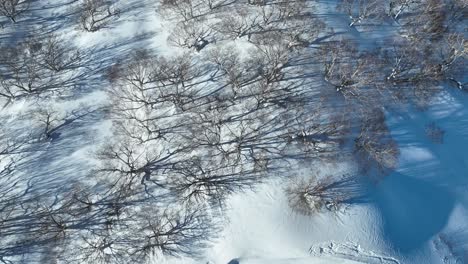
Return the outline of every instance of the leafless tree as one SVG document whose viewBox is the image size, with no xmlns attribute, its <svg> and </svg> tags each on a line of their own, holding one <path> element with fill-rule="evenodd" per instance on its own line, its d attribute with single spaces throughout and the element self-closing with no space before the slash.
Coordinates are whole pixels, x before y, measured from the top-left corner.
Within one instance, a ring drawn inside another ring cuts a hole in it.
<svg viewBox="0 0 468 264">
<path fill-rule="evenodd" d="M 199 19 L 194 19 L 189 22 L 179 22 L 176 26 L 173 31 L 170 35 L 168 39 L 169 42 L 177 46 L 182 47 L 189 48 L 189 49 L 193 48 L 197 51 L 202 50 L 205 46 L 214 41 L 214 37 L 211 30 L 210 26 L 208 26 L 206 21 Z"/>
<path fill-rule="evenodd" d="M 234 47 L 228 47 L 224 48 L 211 49 L 208 53 L 207 60 L 214 64 L 216 71 L 214 75 L 217 77 L 216 81 L 221 81 L 230 87 L 234 98 L 235 98 L 242 93 L 242 90 L 249 80 L 249 76 L 247 70 L 248 68 L 241 59 L 236 51 Z"/>
<path fill-rule="evenodd" d="M 62 38 L 58 36 L 53 34 L 48 34 L 41 42 L 41 47 L 43 55 L 43 60 L 44 66 L 50 70 L 57 72 L 66 71 L 64 70 L 78 68 L 82 66 L 83 58 L 82 52 L 78 48 L 74 47 L 69 43 Z"/>
<path fill-rule="evenodd" d="M 440 91 L 440 84 L 443 82 L 453 85 L 461 90 L 465 90 L 465 85 L 462 80 L 462 69 L 464 64 L 466 53 L 464 46 L 466 41 L 459 34 L 448 34 L 444 38 L 437 42 L 437 47 L 433 43 L 422 40 L 415 42 L 406 41 L 396 42 L 392 48 L 385 49 L 382 55 L 381 69 L 380 72 L 384 73 L 385 87 L 397 100 L 412 101 L 419 102 L 423 104 L 431 99 L 436 94 Z"/>
<path fill-rule="evenodd" d="M 429 35 L 432 39 L 436 39 L 440 37 L 443 33 L 447 32 L 448 29 L 446 21 L 447 21 L 447 15 L 449 15 L 445 9 L 444 1 L 440 0 L 427 0 L 424 5 L 420 5 L 419 13 L 415 18 L 413 22 L 416 26 L 414 34 L 420 34 Z"/>
<path fill-rule="evenodd" d="M 256 45 L 256 49 L 252 53 L 253 60 L 257 61 L 259 67 L 259 73 L 262 78 L 268 83 L 276 82 L 282 80 L 284 77 L 284 68 L 288 66 L 289 61 L 290 57 L 290 53 L 287 46 L 281 42 L 271 43 L 267 43 L 262 41 Z M 264 39 L 268 40 L 269 38 Z"/>
<path fill-rule="evenodd" d="M 169 59 L 162 58 L 141 50 L 134 53 L 131 57 L 129 62 L 114 66 L 111 70 L 109 77 L 115 79 L 116 86 L 110 91 L 114 98 L 120 101 L 116 106 L 120 105 L 125 107 L 134 104 L 131 108 L 133 113 L 139 109 L 146 109 L 146 114 L 159 113 L 155 110 L 167 109 L 174 105 L 180 110 L 184 110 L 185 106 L 190 104 L 197 91 L 192 83 L 200 76 L 200 72 L 194 64 L 188 54 Z M 115 111 L 122 113 L 126 113 L 129 111 Z"/>
<path fill-rule="evenodd" d="M 389 14 L 393 19 L 398 20 L 398 19 L 402 13 L 409 10 L 412 6 L 418 2 L 417 0 L 391 0 L 389 3 Z"/>
<path fill-rule="evenodd" d="M 341 94 L 346 98 L 353 98 L 362 101 L 378 99 L 374 94 L 379 91 L 373 87 L 380 82 L 377 72 L 374 71 L 373 66 L 375 66 L 375 53 L 365 53 L 358 51 L 357 47 L 351 42 L 342 41 L 323 46 L 321 56 L 324 56 L 324 80 L 331 85 Z"/>
<path fill-rule="evenodd" d="M 286 188 L 286 193 L 290 207 L 294 211 L 300 214 L 307 215 L 311 215 L 325 211 L 337 211 L 342 207 L 359 201 L 363 195 L 362 190 L 363 190 L 355 176 L 345 175 L 340 177 L 326 176 L 322 178 L 318 179 L 314 176 L 309 179 L 297 179 L 291 183 L 291 185 Z"/>
<path fill-rule="evenodd" d="M 466 14 L 463 13 L 467 6 L 466 1 L 450 0 L 430 0 L 426 1 L 419 1 L 414 5 L 412 7 L 412 13 L 408 19 L 402 20 L 403 30 L 403 35 L 409 39 L 417 42 L 421 40 L 426 40 L 434 43 L 442 39 L 451 34 L 463 34 L 462 28 L 466 21 Z"/>
<path fill-rule="evenodd" d="M 0 212 L 1 218 L 7 217 L 8 213 L 9 206 L 13 205 L 15 199 L 11 199 L 17 194 L 16 186 L 18 185 L 19 179 L 15 179 L 14 175 L 13 173 L 19 160 L 21 159 L 21 149 L 24 145 L 24 142 L 18 141 L 19 137 L 16 139 L 12 138 L 7 129 L 0 127 L 0 133 L 1 137 L 0 146 L 0 192 L 1 190 L 0 199 L 0 206 L 3 208 Z"/>
<path fill-rule="evenodd" d="M 189 161 L 176 164 L 171 171 L 171 175 L 168 175 L 169 181 L 167 184 L 169 189 L 181 200 L 188 203 L 203 203 L 207 202 L 213 204 L 222 204 L 227 196 L 237 191 L 241 191 L 247 188 L 250 188 L 262 181 L 262 177 L 261 170 L 255 170 L 251 171 L 241 168 L 235 159 L 228 159 L 220 160 L 215 164 L 212 159 L 197 157 L 192 157 Z"/>
<path fill-rule="evenodd" d="M 365 21 L 371 19 L 375 19 L 380 17 L 385 14 L 384 8 L 383 1 L 373 0 L 342 0 L 339 4 L 339 9 L 344 10 L 349 17 L 351 21 L 349 25 L 351 28 L 357 24 L 361 24 Z"/>
<path fill-rule="evenodd" d="M 200 16 L 201 8 L 201 3 L 195 0 L 165 0 L 161 2 L 159 11 L 164 15 L 169 16 L 176 16 L 176 21 L 182 21 L 187 22 L 192 19 Z"/>
<path fill-rule="evenodd" d="M 263 6 L 267 4 L 267 1 L 265 0 L 247 0 L 247 3 L 250 5 Z"/>
<path fill-rule="evenodd" d="M 35 119 L 36 119 L 40 122 L 43 127 L 43 134 L 46 140 L 52 137 L 53 137 L 54 132 L 59 125 L 63 122 L 64 118 L 59 112 L 52 108 L 44 106 L 42 106 L 33 113 Z"/>
<path fill-rule="evenodd" d="M 206 5 L 209 9 L 210 10 L 215 10 L 229 3 L 229 1 L 225 0 L 202 0 L 202 3 Z"/>
<path fill-rule="evenodd" d="M 292 18 L 296 19 L 302 16 L 306 15 L 306 16 L 315 11 L 313 8 L 306 5 L 306 1 L 298 0 L 300 1 L 291 0 L 287 0 L 285 1 L 281 1 L 273 3 L 277 6 L 278 12 L 278 18 L 283 21 Z"/>
<path fill-rule="evenodd" d="M 450 33 L 445 35 L 443 39 L 438 42 L 438 46 L 434 48 L 432 56 L 428 57 L 425 67 L 427 72 L 432 76 L 431 79 L 442 79 L 453 83 L 459 90 L 464 90 L 466 85 L 462 80 L 464 66 L 466 62 L 466 58 L 468 51 L 466 47 L 468 42 L 461 33 Z"/>
<path fill-rule="evenodd" d="M 289 121 L 288 132 L 286 135 L 289 147 L 293 152 L 297 152 L 299 157 L 316 158 L 323 160 L 335 160 L 338 152 L 343 151 L 342 146 L 350 130 L 349 125 L 343 117 L 336 113 L 326 114 L 325 106 L 316 101 L 316 106 L 315 111 L 310 109 L 306 111 L 300 108 L 292 113 L 294 119 Z M 326 117 L 326 121 L 320 121 L 324 114 Z"/>
<path fill-rule="evenodd" d="M 30 0 L 0 0 L 0 15 L 1 15 L 9 19 L 14 23 L 18 22 L 17 21 L 17 17 L 28 10 L 30 4 Z"/>
<path fill-rule="evenodd" d="M 102 28 L 107 26 L 120 15 L 120 10 L 114 7 L 109 1 L 105 0 L 81 0 L 78 8 L 79 16 L 79 22 L 83 30 L 90 32 L 94 32 L 99 30 Z"/>
<path fill-rule="evenodd" d="M 68 225 L 70 239 L 60 246 L 65 250 L 61 257 L 68 263 L 82 263 L 88 261 L 95 263 L 121 263 L 132 262 L 145 263 L 162 255 L 171 256 L 183 256 L 196 257 L 209 239 L 213 237 L 213 231 L 217 228 L 206 213 L 206 208 L 194 205 L 188 206 L 180 205 L 180 209 L 170 208 L 163 210 L 158 208 L 162 206 L 161 200 L 150 199 L 144 199 L 128 196 L 119 202 L 120 210 L 118 217 L 111 215 L 111 211 L 106 209 L 109 200 L 105 199 L 95 204 L 96 208 L 86 213 L 82 212 L 75 221 L 76 225 Z M 121 195 L 119 192 L 113 195 Z"/>
<path fill-rule="evenodd" d="M 34 129 L 38 131 L 37 136 L 38 140 L 54 140 L 60 136 L 60 130 L 67 126 L 68 126 L 84 117 L 93 113 L 101 108 L 92 108 L 84 105 L 80 105 L 80 108 L 71 110 L 64 110 L 60 109 L 56 106 L 51 104 L 46 104 L 40 103 L 33 107 L 30 111 L 31 120 L 35 121 Z"/>
<path fill-rule="evenodd" d="M 260 18 L 258 13 L 252 12 L 247 8 L 243 6 L 236 6 L 232 8 L 232 12 L 219 14 L 219 22 L 213 26 L 215 30 L 231 39 L 240 38 L 247 36 L 249 40 L 252 34 L 257 30 Z"/>
<path fill-rule="evenodd" d="M 216 229 L 210 224 L 210 220 L 204 213 L 202 208 L 193 207 L 178 211 L 172 210 L 159 211 L 152 208 L 146 208 L 138 217 L 136 221 L 133 233 L 127 233 L 131 242 L 129 252 L 132 259 L 137 260 L 144 260 L 153 255 L 159 252 L 166 255 L 179 256 L 197 256 L 200 249 L 204 247 L 211 234 L 210 228 Z"/>
<path fill-rule="evenodd" d="M 308 47 L 312 42 L 316 40 L 320 33 L 322 33 L 325 29 L 325 24 L 320 20 L 316 18 L 312 17 L 303 17 L 289 22 L 287 26 L 281 31 L 282 38 L 285 39 L 289 48 L 293 48 L 297 47 L 304 48 Z"/>
<path fill-rule="evenodd" d="M 391 170 L 396 168 L 398 164 L 399 154 L 399 149 L 397 143 L 393 139 L 385 122 L 385 115 L 383 111 L 375 108 L 374 110 L 370 111 L 363 115 L 363 119 L 361 125 L 359 134 L 355 141 L 356 152 L 363 169 L 366 171 L 374 166 L 384 172 L 390 169 Z"/>
</svg>

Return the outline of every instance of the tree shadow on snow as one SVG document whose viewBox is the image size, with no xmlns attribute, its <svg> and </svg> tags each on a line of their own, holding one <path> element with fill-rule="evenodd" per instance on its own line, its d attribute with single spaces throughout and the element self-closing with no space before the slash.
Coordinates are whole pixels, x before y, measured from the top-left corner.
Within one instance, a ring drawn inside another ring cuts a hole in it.
<svg viewBox="0 0 468 264">
<path fill-rule="evenodd" d="M 395 249 L 403 253 L 409 253 L 419 248 L 441 230 L 446 224 L 451 212 L 454 207 L 455 199 L 450 192 L 436 185 L 395 172 L 386 177 L 376 186 L 371 195 L 375 203 L 381 214 L 383 221 L 383 229 L 384 235 L 391 243 Z"/>
</svg>

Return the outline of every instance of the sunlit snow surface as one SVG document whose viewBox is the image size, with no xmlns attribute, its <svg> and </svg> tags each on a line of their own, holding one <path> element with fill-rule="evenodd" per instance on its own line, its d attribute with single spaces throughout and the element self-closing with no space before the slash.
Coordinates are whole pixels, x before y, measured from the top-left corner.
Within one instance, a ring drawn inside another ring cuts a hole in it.
<svg viewBox="0 0 468 264">
<path fill-rule="evenodd" d="M 234 195 L 227 200 L 223 229 L 199 259 L 161 258 L 153 263 L 190 264 L 311 264 L 334 263 L 340 264 L 367 263 L 459 263 L 468 250 L 468 95 L 456 90 L 451 90 L 440 95 L 429 109 L 387 113 L 388 125 L 401 150 L 400 165 L 396 171 L 368 187 L 368 203 L 352 206 L 338 213 L 327 213 L 311 216 L 300 216 L 291 211 L 284 195 L 285 182 L 279 179 L 262 184 L 254 190 Z M 182 51 L 167 46 L 168 25 L 164 24 L 155 14 L 152 1 L 122 1 L 131 10 L 112 27 L 92 34 L 76 33 L 73 27 L 65 27 L 60 31 L 66 36 L 76 39 L 76 44 L 83 48 L 97 48 L 101 52 L 96 54 L 103 63 L 112 63 L 107 56 L 116 53 L 124 53 L 140 47 L 154 48 L 159 54 L 169 54 Z M 61 182 L 63 173 L 81 172 L 75 168 L 86 167 L 89 162 L 89 152 L 94 144 L 109 134 L 109 121 L 98 120 L 85 125 L 69 135 L 62 135 L 71 139 L 48 150 L 49 158 L 42 156 L 37 159 L 43 162 L 53 156 L 60 158 L 29 169 L 38 171 L 38 181 L 45 185 L 51 182 Z M 363 37 L 354 29 L 348 29 L 345 17 L 330 13 L 335 7 L 334 1 L 317 1 L 319 9 L 334 27 L 358 38 Z M 301 168 L 299 172 L 339 173 L 354 170 L 349 163 L 340 164 L 313 164 Z M 443 144 L 432 143 L 425 135 L 425 127 L 433 121 L 445 131 Z M 82 99 L 88 103 L 100 106 L 106 98 L 102 91 L 94 91 L 89 96 L 94 100 Z M 11 111 L 24 106 L 19 101 Z M 133 5 L 148 5 L 144 10 Z M 64 108 L 73 106 L 63 104 Z"/>
</svg>

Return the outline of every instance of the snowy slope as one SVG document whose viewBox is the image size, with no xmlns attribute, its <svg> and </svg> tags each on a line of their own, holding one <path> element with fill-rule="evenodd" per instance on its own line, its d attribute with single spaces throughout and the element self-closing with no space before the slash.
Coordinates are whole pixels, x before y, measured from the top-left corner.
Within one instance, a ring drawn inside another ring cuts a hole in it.
<svg viewBox="0 0 468 264">
<path fill-rule="evenodd" d="M 468 256 L 468 97 L 460 91 L 441 92 L 428 110 L 392 111 L 387 112 L 387 121 L 393 137 L 398 143 L 401 153 L 398 169 L 375 184 L 366 184 L 366 202 L 349 206 L 339 211 L 307 216 L 298 215 L 291 210 L 284 192 L 288 180 L 280 177 L 271 179 L 248 191 L 234 194 L 227 199 L 222 217 L 218 220 L 222 228 L 201 257 L 196 259 L 164 257 L 154 260 L 154 263 L 182 264 L 316 264 L 335 263 L 339 264 L 368 263 L 400 264 L 409 263 L 466 263 Z M 57 187 L 66 189 L 74 182 L 86 177 L 94 161 L 91 154 L 111 133 L 111 123 L 105 113 L 98 110 L 108 105 L 105 83 L 101 75 L 97 74 L 97 78 L 92 78 L 79 97 L 53 103 L 63 112 L 81 108 L 98 109 L 95 114 L 60 131 L 60 136 L 53 142 L 40 146 L 41 151 L 34 155 L 35 162 L 22 168 L 22 176 L 34 173 L 35 191 L 39 192 Z M 64 23 L 58 32 L 84 50 L 92 50 L 93 71 L 101 72 L 131 51 L 141 47 L 155 49 L 158 54 L 167 55 L 182 54 L 182 50 L 166 43 L 172 23 L 165 20 L 157 14 L 155 1 L 145 0 L 141 1 L 119 0 L 123 12 L 119 20 L 110 27 L 93 33 L 78 31 L 71 25 Z M 336 1 L 316 1 L 320 16 L 339 33 L 358 40 L 364 47 L 386 39 L 394 33 L 390 28 L 368 34 L 349 27 L 345 14 L 335 14 Z M 336 164 L 320 163 L 303 165 L 296 174 L 306 175 L 313 171 L 320 175 L 339 174 L 356 171 L 355 166 L 351 160 Z M 68 11 L 66 6 L 62 7 L 55 1 L 39 1 L 34 12 L 38 17 L 29 23 L 34 23 L 53 14 L 62 14 Z M 443 144 L 435 143 L 426 137 L 426 129 L 432 121 L 444 130 Z M 7 114 L 19 115 L 18 113 L 33 106 L 21 101 L 9 106 Z M 240 47 L 249 47 L 247 42 L 236 43 Z M 24 28 L 12 28 L 20 32 Z"/>
</svg>

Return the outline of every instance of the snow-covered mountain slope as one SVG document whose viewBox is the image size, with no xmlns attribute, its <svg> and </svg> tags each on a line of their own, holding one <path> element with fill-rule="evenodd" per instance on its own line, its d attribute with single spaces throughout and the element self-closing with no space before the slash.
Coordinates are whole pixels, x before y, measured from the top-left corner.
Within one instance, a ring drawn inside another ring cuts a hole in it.
<svg viewBox="0 0 468 264">
<path fill-rule="evenodd" d="M 307 129 L 313 130 L 330 117 L 330 108 L 346 117 L 364 109 L 374 109 L 365 102 L 358 108 L 337 106 L 340 99 L 325 103 L 331 95 L 344 87 L 337 86 L 321 91 L 326 85 L 315 52 L 328 43 L 342 39 L 356 44 L 351 53 L 376 48 L 400 34 L 397 23 L 385 21 L 380 27 L 357 19 L 352 26 L 346 10 L 337 10 L 337 1 L 306 1 L 306 7 L 324 23 L 313 26 L 326 28 L 300 52 L 291 52 L 294 59 L 283 64 L 283 57 L 269 59 L 280 61 L 272 69 L 258 70 L 262 74 L 269 70 L 273 79 L 255 87 L 255 77 L 244 81 L 245 86 L 274 95 L 266 101 L 258 100 L 255 110 L 243 90 L 212 97 L 226 105 L 226 114 L 210 106 L 191 116 L 183 116 L 185 111 L 191 111 L 193 102 L 210 105 L 210 96 L 230 85 L 215 86 L 229 73 L 211 72 L 205 61 L 212 60 L 217 48 L 241 54 L 230 62 L 252 68 L 237 75 L 250 76 L 257 65 L 247 60 L 261 53 L 254 34 L 240 32 L 238 37 L 216 39 L 205 46 L 203 38 L 196 38 L 194 43 L 175 43 L 170 38 L 179 22 L 169 15 L 161 13 L 161 0 L 111 0 L 120 11 L 113 21 L 94 32 L 81 31 L 74 8 L 80 1 L 56 0 L 31 1 L 31 7 L 13 25 L 1 17 L 0 47 L 16 44 L 30 34 L 40 36 L 53 32 L 82 55 L 86 63 L 79 67 L 83 72 L 66 95 L 28 96 L 7 97 L 0 113 L 2 143 L 31 136 L 21 147 L 13 151 L 0 149 L 0 166 L 7 166 L 9 160 L 1 158 L 8 152 L 18 159 L 14 177 L 0 179 L 1 188 L 0 202 L 6 205 L 0 211 L 0 229 L 0 262 L 37 263 L 65 263 L 71 259 L 78 263 L 139 263 L 133 258 L 140 253 L 129 250 L 141 233 L 149 242 L 142 247 L 161 244 L 170 239 L 151 240 L 153 234 L 133 226 L 169 216 L 171 210 L 182 208 L 178 201 L 167 199 L 165 189 L 152 192 L 174 175 L 167 172 L 175 168 L 189 155 L 208 157 L 213 153 L 190 149 L 177 157 L 179 150 L 144 144 L 155 138 L 144 140 L 143 130 L 133 131 L 140 143 L 127 157 L 135 166 L 128 170 L 142 177 L 128 181 L 141 182 L 146 193 L 158 202 L 148 206 L 122 213 L 123 223 L 112 228 L 112 221 L 119 222 L 119 207 L 106 199 L 111 192 L 105 177 L 99 178 L 99 166 L 108 164 L 97 158 L 103 145 L 116 141 L 123 146 L 130 145 L 116 129 L 123 117 L 115 115 L 117 105 L 133 95 L 143 102 L 146 98 L 145 88 L 115 100 L 120 82 L 110 82 L 113 66 L 123 72 L 134 65 L 126 64 L 131 53 L 142 49 L 151 50 L 160 58 L 189 58 L 198 71 L 211 73 L 192 78 L 176 88 L 196 87 L 196 92 L 184 98 L 167 95 L 175 104 L 184 100 L 181 109 L 166 107 L 165 102 L 145 103 L 147 113 L 159 108 L 175 117 L 163 121 L 163 130 L 173 126 L 182 131 L 172 138 L 162 133 L 158 137 L 183 150 L 183 140 L 194 141 L 205 135 L 199 127 L 180 137 L 185 123 L 204 118 L 216 127 L 247 117 L 248 121 L 229 126 L 219 133 L 233 142 L 223 142 L 222 153 L 238 147 L 238 160 L 249 159 L 257 146 L 252 141 L 261 140 L 262 155 L 276 155 L 277 139 L 291 135 L 289 141 L 312 138 L 313 151 L 320 150 L 324 132 L 315 137 L 309 135 Z M 440 264 L 467 263 L 468 257 L 468 94 L 453 87 L 445 87 L 434 96 L 423 110 L 412 105 L 408 107 L 374 107 L 385 113 L 385 123 L 399 150 L 398 165 L 385 175 L 371 171 L 366 175 L 359 167 L 355 152 L 347 152 L 346 144 L 355 144 L 358 140 L 345 137 L 338 144 L 344 145 L 338 160 L 327 157 L 300 159 L 291 149 L 280 169 L 266 172 L 266 176 L 247 187 L 229 191 L 218 205 L 201 201 L 203 212 L 214 224 L 197 235 L 204 239 L 199 254 L 191 254 L 191 245 L 179 246 L 188 254 L 164 254 L 156 250 L 142 250 L 150 263 L 185 264 L 262 264 L 381 263 L 385 264 L 428 263 Z M 355 175 L 361 197 L 334 210 L 323 210 L 307 216 L 293 211 L 286 191 L 293 178 L 316 177 L 323 180 L 330 175 Z M 211 9 L 207 19 L 197 19 L 198 27 L 188 29 L 196 33 L 210 21 L 239 18 L 247 19 L 248 15 L 229 8 L 237 1 L 219 1 L 223 9 Z M 293 119 L 290 112 L 280 116 L 288 103 L 310 95 L 315 101 L 302 104 L 296 112 L 307 117 L 282 124 L 278 122 Z M 156 151 L 162 163 L 169 159 L 168 164 L 137 167 L 142 160 L 149 162 Z M 110 219 L 101 219 L 92 206 L 115 209 L 107 213 Z M 344 122 L 350 135 L 358 128 L 357 119 L 350 118 Z M 289 86 L 278 91 L 271 83 L 285 76 Z M 162 60 L 151 60 L 152 67 L 175 72 Z M 32 206 L 12 205 L 12 200 L 22 196 Z M 72 212 L 79 210 L 86 219 L 72 213 L 53 217 L 64 208 Z M 44 108 L 58 119 L 44 124 Z M 173 84 L 168 76 L 158 88 L 162 91 Z M 281 75 L 277 73 L 290 65 L 301 66 Z M 312 120 L 318 115 L 320 121 L 310 127 L 302 122 Z M 110 173 L 126 171 L 125 166 L 119 163 Z M 324 104 L 323 111 L 309 111 L 309 107 Z M 29 217 L 30 210 L 38 210 L 39 220 Z M 80 201 L 77 209 L 68 203 L 68 198 Z M 168 226 L 181 224 L 178 219 L 163 225 L 160 231 Z M 257 8 L 263 12 L 263 23 L 269 23 L 266 9 Z M 85 222 L 99 225 L 83 232 Z M 118 233 L 117 237 L 99 237 L 106 232 Z M 262 160 L 255 155 L 254 174 Z M 297 35 L 288 45 L 301 45 Z M 131 117 L 133 122 L 146 113 L 142 111 Z M 207 27 L 208 35 L 217 30 L 214 24 Z M 150 215 L 143 222 L 137 218 L 144 212 Z M 143 59 L 154 59 L 150 53 L 143 53 Z M 183 179 L 189 178 L 191 172 L 183 171 Z M 139 203 L 136 198 L 121 204 Z M 256 130 L 250 131 L 242 126 L 252 125 Z M 233 141 L 247 138 L 245 145 Z M 296 32 L 297 28 L 286 28 L 282 31 Z M 9 75 L 0 81 L 6 87 Z M 54 235 L 42 240 L 42 233 Z M 270 125 L 272 133 L 261 130 Z M 224 161 L 212 160 L 210 166 Z M 332 128 L 342 133 L 338 124 Z M 270 29 L 260 27 L 262 34 Z M 147 183 L 156 183 L 155 187 L 148 187 Z M 299 85 L 297 79 L 306 79 Z M 249 116 L 259 110 L 258 116 Z M 147 126 L 147 130 L 158 128 Z"/>
</svg>

